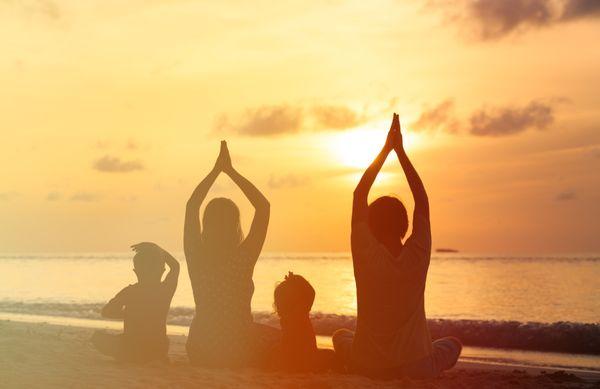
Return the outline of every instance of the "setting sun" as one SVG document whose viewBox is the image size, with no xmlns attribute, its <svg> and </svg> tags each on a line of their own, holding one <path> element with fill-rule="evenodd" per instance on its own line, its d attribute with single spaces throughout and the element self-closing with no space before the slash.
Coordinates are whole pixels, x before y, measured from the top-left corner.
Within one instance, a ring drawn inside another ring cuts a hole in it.
<svg viewBox="0 0 600 389">
<path fill-rule="evenodd" d="M 368 166 L 383 146 L 387 132 L 389 128 L 389 123 L 381 120 L 376 123 L 333 135 L 327 141 L 328 146 L 335 160 L 347 167 L 358 168 L 364 168 Z M 418 144 L 420 139 L 419 135 L 413 132 L 403 131 L 403 140 L 406 151 L 413 151 Z"/>
</svg>

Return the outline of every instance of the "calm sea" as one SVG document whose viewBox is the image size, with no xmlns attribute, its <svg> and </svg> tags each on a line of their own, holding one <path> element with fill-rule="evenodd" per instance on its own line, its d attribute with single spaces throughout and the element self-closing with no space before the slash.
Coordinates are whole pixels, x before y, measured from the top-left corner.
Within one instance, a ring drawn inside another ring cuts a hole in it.
<svg viewBox="0 0 600 389">
<path fill-rule="evenodd" d="M 426 290 L 426 311 L 430 318 L 486 320 L 506 320 L 547 323 L 561 321 L 581 323 L 599 323 L 600 316 L 600 255 L 519 256 L 439 254 L 432 257 Z M 65 310 L 76 316 L 94 316 L 97 312 L 89 313 L 90 305 L 106 302 L 123 287 L 135 281 L 130 254 L 96 253 L 92 254 L 66 254 L 0 255 L 0 311 L 18 311 L 22 313 L 52 314 L 53 309 Z M 263 254 L 257 264 L 254 275 L 255 291 L 252 306 L 255 312 L 272 312 L 272 294 L 274 286 L 289 270 L 302 275 L 310 281 L 317 291 L 313 312 L 353 316 L 356 312 L 355 286 L 350 255 L 344 253 L 274 254 Z M 193 308 L 193 298 L 183 255 L 177 256 L 183 266 L 178 287 L 171 307 Z M 78 306 L 85 312 L 78 312 Z"/>
</svg>

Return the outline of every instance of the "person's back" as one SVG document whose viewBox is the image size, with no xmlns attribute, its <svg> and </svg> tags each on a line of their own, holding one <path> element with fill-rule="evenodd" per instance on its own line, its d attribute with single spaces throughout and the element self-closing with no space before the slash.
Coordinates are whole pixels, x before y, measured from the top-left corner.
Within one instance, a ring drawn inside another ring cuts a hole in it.
<svg viewBox="0 0 600 389">
<path fill-rule="evenodd" d="M 428 220 L 417 220 L 411 236 L 406 242 L 399 255 L 393 255 L 387 247 L 376 239 L 366 223 L 358 223 L 352 226 L 352 252 L 357 290 L 357 308 L 358 312 L 356 333 L 352 352 L 354 361 L 364 368 L 395 367 L 431 354 L 431 341 L 425 316 L 424 299 L 425 283 L 431 250 L 431 241 Z"/>
<path fill-rule="evenodd" d="M 281 331 L 281 341 L 275 347 L 272 352 L 269 363 L 270 369 L 292 372 L 321 372 L 331 370 L 340 370 L 341 363 L 337 360 L 335 354 L 332 350 L 318 349 L 314 330 L 309 315 L 315 296 L 315 292 L 309 282 L 301 276 L 289 272 L 284 281 L 278 284 L 274 292 L 274 306 L 280 319 Z"/>
<path fill-rule="evenodd" d="M 432 377 L 453 366 L 458 358 L 462 346 L 456 338 L 447 338 L 431 342 L 424 309 L 424 290 L 431 252 L 431 238 L 428 198 L 423 184 L 404 150 L 398 117 L 395 113 L 385 146 L 365 172 L 354 192 L 351 241 L 354 270 L 357 289 L 357 321 L 356 334 L 348 330 L 337 330 L 333 337 L 334 348 L 342 356 L 349 370 L 374 377 Z M 403 245 L 402 241 L 408 229 L 408 217 L 405 207 L 399 200 L 392 197 L 381 197 L 369 205 L 367 201 L 370 189 L 388 155 L 394 149 L 408 181 L 415 203 L 411 235 Z"/>
<path fill-rule="evenodd" d="M 134 270 L 138 278 L 138 283 L 130 285 L 122 290 L 103 308 L 102 313 L 104 317 L 124 320 L 124 332 L 120 335 L 107 334 L 103 332 L 96 332 L 91 340 L 99 351 L 121 361 L 140 362 L 166 358 L 169 344 L 166 332 L 166 320 L 172 298 L 176 289 L 179 271 L 179 265 L 175 259 L 159 247 L 151 243 L 142 243 L 132 247 L 138 252 L 134 258 Z M 170 270 L 165 279 L 161 282 L 165 262 L 169 265 Z"/>
<path fill-rule="evenodd" d="M 194 272 L 190 274 L 196 306 L 196 312 L 190 327 L 188 342 L 188 354 L 192 354 L 192 362 L 208 366 L 240 366 L 246 364 L 252 353 L 252 338 L 253 318 L 251 312 L 251 301 L 254 290 L 252 275 L 255 261 L 248 259 L 237 250 L 230 255 L 211 257 L 210 253 L 205 252 L 196 259 L 191 258 L 187 261 L 195 260 L 196 264 Z"/>
<path fill-rule="evenodd" d="M 130 349 L 142 351 L 142 355 L 148 353 L 154 355 L 165 355 L 168 348 L 168 339 L 166 333 L 166 320 L 174 290 L 169 286 L 164 283 L 150 284 L 146 285 L 137 283 L 126 288 L 124 299 L 125 304 L 124 313 L 124 328 L 123 339 Z"/>
</svg>

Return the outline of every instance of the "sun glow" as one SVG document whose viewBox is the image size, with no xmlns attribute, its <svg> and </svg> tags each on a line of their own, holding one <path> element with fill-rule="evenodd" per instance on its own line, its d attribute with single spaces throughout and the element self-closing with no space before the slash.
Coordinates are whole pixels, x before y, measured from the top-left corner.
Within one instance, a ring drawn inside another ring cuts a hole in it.
<svg viewBox="0 0 600 389">
<path fill-rule="evenodd" d="M 378 130 L 358 128 L 333 135 L 328 142 L 328 147 L 331 151 L 335 159 L 347 167 L 360 168 L 366 168 L 374 159 L 384 145 L 388 129 Z M 420 142 L 420 135 L 413 132 L 403 131 L 403 138 L 404 146 L 407 151 L 413 150 Z M 369 126 L 374 127 L 385 128 L 384 123 L 376 126 Z"/>
</svg>

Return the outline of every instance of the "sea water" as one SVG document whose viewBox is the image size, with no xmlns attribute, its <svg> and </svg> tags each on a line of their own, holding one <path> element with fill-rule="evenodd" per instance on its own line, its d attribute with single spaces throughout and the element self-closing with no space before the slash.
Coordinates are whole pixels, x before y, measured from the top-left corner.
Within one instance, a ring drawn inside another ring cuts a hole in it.
<svg viewBox="0 0 600 389">
<path fill-rule="evenodd" d="M 505 320 L 547 323 L 566 321 L 577 323 L 598 323 L 600 319 L 600 255 L 509 256 L 486 254 L 436 254 L 431 259 L 425 295 L 426 311 L 429 318 L 484 320 Z M 136 281 L 130 253 L 91 253 L 87 254 L 0 254 L 0 311 L 9 311 L 18 305 L 20 313 L 37 313 L 50 314 L 53 307 L 69 308 L 75 316 L 79 306 L 85 311 L 95 304 L 105 303 L 122 288 Z M 254 276 L 255 291 L 251 308 L 256 312 L 272 312 L 274 286 L 290 271 L 302 275 L 315 287 L 316 295 L 313 312 L 351 316 L 356 315 L 356 293 L 351 256 L 346 253 L 320 253 L 286 254 L 268 253 L 262 255 L 256 265 Z M 179 253 L 178 258 L 182 266 L 178 287 L 173 299 L 172 307 L 193 309 L 194 303 L 184 257 Z"/>
</svg>

